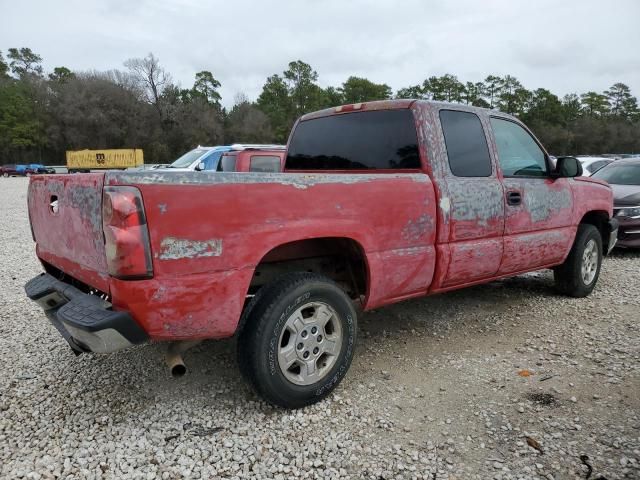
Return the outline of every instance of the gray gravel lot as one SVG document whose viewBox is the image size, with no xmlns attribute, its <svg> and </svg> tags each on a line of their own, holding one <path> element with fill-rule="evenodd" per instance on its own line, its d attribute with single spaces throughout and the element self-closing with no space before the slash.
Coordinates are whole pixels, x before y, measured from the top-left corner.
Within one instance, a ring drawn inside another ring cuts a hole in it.
<svg viewBox="0 0 640 480">
<path fill-rule="evenodd" d="M 26 178 L 0 179 L 0 363 L 0 478 L 198 478 L 509 479 L 585 479 L 592 467 L 591 479 L 640 478 L 640 253 L 618 252 L 606 260 L 596 291 L 588 299 L 570 299 L 554 294 L 550 272 L 536 273 L 444 295 L 407 302 L 361 316 L 358 351 L 350 372 L 335 393 L 322 403 L 297 411 L 278 410 L 260 401 L 241 380 L 235 363 L 233 341 L 206 342 L 185 354 L 190 373 L 175 381 L 163 365 L 163 345 L 143 346 L 109 355 L 75 357 L 36 305 L 25 299 L 23 284 L 40 271 L 30 235 L 26 209 Z"/>
</svg>

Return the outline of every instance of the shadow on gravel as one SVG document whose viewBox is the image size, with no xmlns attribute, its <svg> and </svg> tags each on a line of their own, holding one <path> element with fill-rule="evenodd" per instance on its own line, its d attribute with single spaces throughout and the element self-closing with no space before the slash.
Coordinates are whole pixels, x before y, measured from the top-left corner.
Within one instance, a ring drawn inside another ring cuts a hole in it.
<svg viewBox="0 0 640 480">
<path fill-rule="evenodd" d="M 58 361 L 57 377 L 45 380 L 45 387 L 62 402 L 57 405 L 65 417 L 73 419 L 73 412 L 84 405 L 91 406 L 96 417 L 108 416 L 112 422 L 129 421 L 137 415 L 161 405 L 169 411 L 180 412 L 189 404 L 193 408 L 210 408 L 216 410 L 231 410 L 240 404 L 255 401 L 252 407 L 267 413 L 277 411 L 261 402 L 245 384 L 235 363 L 235 339 L 219 341 L 206 341 L 186 352 L 184 356 L 188 372 L 183 378 L 172 378 L 164 362 L 165 344 L 154 344 L 137 347 L 109 355 L 83 355 L 77 358 L 65 349 L 56 349 L 50 361 Z M 375 344 L 384 345 L 383 337 L 394 336 L 388 343 L 389 349 L 399 341 L 405 344 L 418 341 L 426 348 L 435 340 L 416 339 L 411 330 L 444 336 L 442 347 L 453 348 L 454 340 L 446 341 L 447 336 L 458 333 L 472 322 L 475 328 L 492 328 L 500 314 L 512 312 L 524 301 L 549 295 L 554 291 L 552 275 L 548 272 L 538 272 L 435 296 L 411 300 L 361 315 L 359 346 L 360 353 Z"/>
<path fill-rule="evenodd" d="M 615 248 L 610 254 L 609 256 L 614 258 L 627 259 L 631 260 L 632 259 L 640 259 L 640 249 Z"/>
<path fill-rule="evenodd" d="M 554 288 L 553 275 L 550 271 L 541 271 L 495 281 L 490 283 L 441 294 L 409 300 L 380 309 L 368 312 L 361 316 L 359 327 L 371 333 L 376 333 L 382 330 L 393 333 L 418 328 L 430 330 L 453 329 L 460 327 L 462 322 L 472 319 L 481 327 L 495 324 L 495 315 L 508 313 L 528 299 L 562 297 Z"/>
</svg>

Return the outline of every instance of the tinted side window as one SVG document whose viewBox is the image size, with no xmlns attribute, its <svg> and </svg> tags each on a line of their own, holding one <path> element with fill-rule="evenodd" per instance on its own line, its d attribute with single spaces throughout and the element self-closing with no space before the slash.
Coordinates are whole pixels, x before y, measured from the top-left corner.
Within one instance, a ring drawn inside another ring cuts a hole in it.
<svg viewBox="0 0 640 480">
<path fill-rule="evenodd" d="M 450 168 L 453 174 L 460 177 L 486 177 L 491 175 L 492 169 L 488 146 L 480 120 L 477 115 L 469 112 L 442 110 L 439 115 L 445 139 Z"/>
<path fill-rule="evenodd" d="M 416 128 L 413 113 L 409 110 L 383 110 L 378 111 L 349 113 L 318 118 L 300 122 L 294 132 L 289 145 L 286 165 L 287 169 L 310 170 L 321 169 L 330 170 L 401 169 L 419 169 L 420 165 Z"/>
<path fill-rule="evenodd" d="M 494 133 L 497 146 L 499 163 L 503 173 L 506 176 L 545 176 L 547 173 L 547 167 L 544 153 L 526 130 L 516 123 L 507 120 L 496 118 L 491 118 L 491 123 Z"/>
<path fill-rule="evenodd" d="M 281 172 L 281 162 L 280 157 L 276 156 L 271 156 L 261 155 L 259 156 L 251 156 L 250 161 L 250 166 L 249 170 L 253 172 Z"/>
<path fill-rule="evenodd" d="M 224 154 L 221 158 L 218 164 L 217 171 L 232 172 L 236 170 L 236 155 Z"/>
</svg>

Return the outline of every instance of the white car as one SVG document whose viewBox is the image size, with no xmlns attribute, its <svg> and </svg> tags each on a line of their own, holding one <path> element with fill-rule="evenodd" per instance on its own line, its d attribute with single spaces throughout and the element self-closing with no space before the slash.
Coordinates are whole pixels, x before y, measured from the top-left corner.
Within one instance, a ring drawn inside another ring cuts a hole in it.
<svg viewBox="0 0 640 480">
<path fill-rule="evenodd" d="M 590 176 L 594 173 L 610 163 L 612 163 L 614 160 L 610 158 L 602 157 L 583 156 L 579 156 L 575 158 L 577 158 L 582 165 L 583 169 L 583 176 Z"/>
</svg>

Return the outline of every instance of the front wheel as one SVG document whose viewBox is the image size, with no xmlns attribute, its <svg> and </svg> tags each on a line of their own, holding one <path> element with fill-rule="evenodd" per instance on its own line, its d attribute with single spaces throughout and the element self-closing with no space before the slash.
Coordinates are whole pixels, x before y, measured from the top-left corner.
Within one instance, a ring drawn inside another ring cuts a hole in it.
<svg viewBox="0 0 640 480">
<path fill-rule="evenodd" d="M 248 307 L 247 320 L 238 339 L 238 356 L 241 372 L 260 395 L 272 404 L 288 408 L 298 408 L 318 402 L 329 394 L 339 383 L 346 374 L 353 356 L 356 339 L 356 312 L 350 299 L 333 281 L 321 275 L 306 273 L 296 273 L 286 275 L 261 289 Z"/>
<path fill-rule="evenodd" d="M 584 297 L 590 294 L 596 285 L 600 272 L 603 255 L 602 238 L 597 228 L 589 224 L 579 224 L 574 244 L 565 262 L 554 269 L 554 277 L 557 288 L 564 294 L 575 297 Z"/>
</svg>

